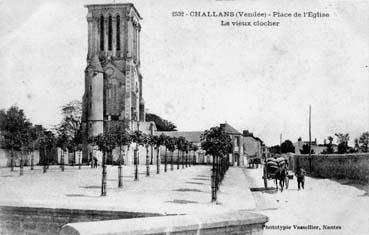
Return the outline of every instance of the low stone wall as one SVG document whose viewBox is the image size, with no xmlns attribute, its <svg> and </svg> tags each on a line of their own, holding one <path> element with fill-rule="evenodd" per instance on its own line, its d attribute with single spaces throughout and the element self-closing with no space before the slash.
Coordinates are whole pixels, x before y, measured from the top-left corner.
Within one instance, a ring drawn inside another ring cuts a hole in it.
<svg viewBox="0 0 369 235">
<path fill-rule="evenodd" d="M 369 153 L 361 154 L 315 154 L 311 156 L 311 165 L 312 175 L 315 176 L 327 178 L 347 178 L 364 182 L 369 182 Z M 310 171 L 309 155 L 294 155 L 294 163 L 295 167 L 300 166 L 308 172 Z"/>
<path fill-rule="evenodd" d="M 10 167 L 11 165 L 11 151 L 6 149 L 1 149 L 0 147 L 0 167 Z M 33 154 L 33 159 L 34 165 L 40 164 L 39 163 L 39 159 L 40 159 L 38 150 L 35 150 L 33 153 L 30 153 L 26 155 L 23 154 L 23 158 L 24 164 L 25 166 L 29 166 L 31 163 L 32 154 Z M 19 151 L 15 151 L 13 152 L 14 156 L 14 166 L 16 166 L 16 167 L 20 165 L 20 157 L 21 153 Z"/>
<path fill-rule="evenodd" d="M 0 234 L 33 234 L 37 235 L 50 234 L 58 234 L 62 226 L 68 223 L 84 222 L 89 221 L 96 221 L 118 219 L 122 219 L 142 217 L 153 216 L 160 216 L 160 214 L 145 213 L 141 213 L 118 211 L 86 210 L 66 209 L 45 208 L 23 207 L 0 206 Z"/>
<path fill-rule="evenodd" d="M 62 235 L 117 235 L 134 234 L 138 235 L 142 234 L 151 235 L 161 235 L 174 234 L 178 235 L 193 234 L 231 234 L 236 235 L 240 234 L 257 235 L 261 235 L 263 232 L 263 226 L 269 220 L 266 216 L 254 213 L 243 211 L 207 216 L 196 215 L 189 216 L 191 215 L 170 216 L 119 220 L 68 224 L 64 226 L 59 234 Z"/>
</svg>

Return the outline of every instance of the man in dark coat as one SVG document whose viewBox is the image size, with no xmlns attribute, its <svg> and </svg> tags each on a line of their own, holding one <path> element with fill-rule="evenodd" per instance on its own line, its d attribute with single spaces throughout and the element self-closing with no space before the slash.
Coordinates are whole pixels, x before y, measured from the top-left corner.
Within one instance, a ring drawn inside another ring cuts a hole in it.
<svg viewBox="0 0 369 235">
<path fill-rule="evenodd" d="M 302 189 L 304 189 L 305 178 L 305 174 L 306 174 L 305 170 L 300 167 L 297 167 L 297 169 L 295 173 L 295 175 L 297 179 L 298 187 L 298 189 L 299 191 L 302 186 Z"/>
</svg>

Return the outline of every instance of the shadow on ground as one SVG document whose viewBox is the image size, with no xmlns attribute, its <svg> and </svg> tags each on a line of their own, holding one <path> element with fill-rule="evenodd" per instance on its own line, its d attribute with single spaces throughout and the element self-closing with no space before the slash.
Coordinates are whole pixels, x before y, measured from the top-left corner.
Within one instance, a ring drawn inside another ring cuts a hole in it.
<svg viewBox="0 0 369 235">
<path fill-rule="evenodd" d="M 195 201 L 183 200 L 174 199 L 173 201 L 165 201 L 169 203 L 184 204 L 194 204 L 199 203 Z"/>
<path fill-rule="evenodd" d="M 101 187 L 102 186 L 90 185 L 88 186 L 82 186 L 79 188 L 92 189 L 100 189 Z"/>
<path fill-rule="evenodd" d="M 203 178 L 198 177 L 194 178 L 191 179 L 195 180 L 202 180 L 207 181 L 211 179 L 207 178 Z"/>
<path fill-rule="evenodd" d="M 186 182 L 184 183 L 191 184 L 204 185 L 205 185 L 205 183 L 193 182 Z"/>
<path fill-rule="evenodd" d="M 85 195 L 83 194 L 66 194 L 67 197 L 85 197 Z"/>
<path fill-rule="evenodd" d="M 250 188 L 250 191 L 253 192 L 261 192 L 266 193 L 273 194 L 277 193 L 277 191 L 275 187 L 268 187 L 266 190 L 265 187 L 257 187 L 255 188 Z"/>
<path fill-rule="evenodd" d="M 179 188 L 181 189 L 176 189 L 172 191 L 183 192 L 204 192 L 202 190 L 189 188 Z"/>
<path fill-rule="evenodd" d="M 360 190 L 366 191 L 361 195 L 358 196 L 362 197 L 369 196 L 369 183 L 365 182 L 360 182 L 356 180 L 348 179 L 330 179 L 332 180 L 343 185 L 346 185 L 354 187 Z"/>
</svg>

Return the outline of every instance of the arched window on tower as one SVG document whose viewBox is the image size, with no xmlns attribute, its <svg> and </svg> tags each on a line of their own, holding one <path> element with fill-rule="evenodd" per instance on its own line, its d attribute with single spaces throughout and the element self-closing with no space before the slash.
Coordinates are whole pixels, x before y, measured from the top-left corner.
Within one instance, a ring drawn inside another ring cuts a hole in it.
<svg viewBox="0 0 369 235">
<path fill-rule="evenodd" d="M 116 50 L 119 51 L 120 49 L 120 16 L 118 16 L 120 15 L 116 16 Z"/>
<path fill-rule="evenodd" d="M 100 18 L 100 50 L 103 51 L 104 51 L 104 18 L 102 15 Z"/>
<path fill-rule="evenodd" d="M 109 16 L 108 21 L 108 50 L 111 51 L 112 49 L 112 16 Z"/>
</svg>

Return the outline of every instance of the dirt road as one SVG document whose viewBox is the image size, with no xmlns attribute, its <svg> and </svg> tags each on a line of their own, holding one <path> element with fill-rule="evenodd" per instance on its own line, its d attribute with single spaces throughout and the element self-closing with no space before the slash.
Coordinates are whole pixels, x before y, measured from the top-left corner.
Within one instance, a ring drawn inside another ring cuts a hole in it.
<svg viewBox="0 0 369 235">
<path fill-rule="evenodd" d="M 282 192 L 274 190 L 275 185 L 272 180 L 268 181 L 269 190 L 265 190 L 263 185 L 262 174 L 262 168 L 257 169 L 245 169 L 244 172 L 247 177 L 256 202 L 256 211 L 268 216 L 270 220 L 265 228 L 264 234 L 268 235 L 275 234 L 314 234 L 331 235 L 329 234 L 365 235 L 369 235 L 369 197 L 368 190 L 369 186 L 364 186 L 362 190 L 356 187 L 332 180 L 306 177 L 305 189 L 297 191 L 297 183 L 295 178 L 291 181 L 289 189 Z"/>
</svg>

